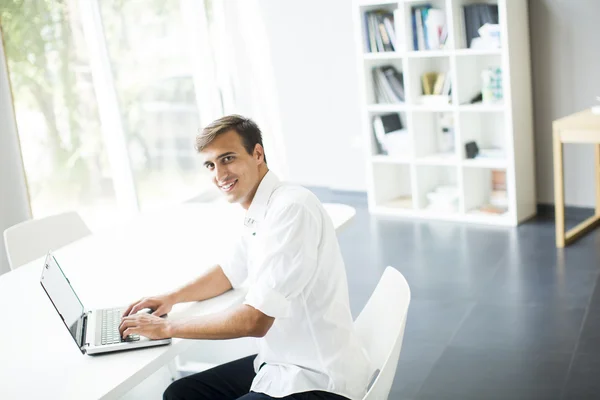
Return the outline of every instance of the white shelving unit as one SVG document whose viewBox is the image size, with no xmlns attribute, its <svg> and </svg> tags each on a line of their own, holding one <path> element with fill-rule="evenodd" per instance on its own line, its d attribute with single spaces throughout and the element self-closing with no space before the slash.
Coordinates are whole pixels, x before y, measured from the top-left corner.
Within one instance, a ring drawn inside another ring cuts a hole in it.
<svg viewBox="0 0 600 400">
<path fill-rule="evenodd" d="M 527 1 L 499 0 L 403 0 L 393 1 L 355 0 L 354 20 L 361 93 L 362 127 L 366 142 L 369 209 L 372 213 L 391 216 L 412 217 L 514 226 L 536 214 L 531 86 L 527 7 Z M 497 4 L 501 29 L 501 48 L 488 50 L 467 49 L 464 28 L 463 6 L 475 3 Z M 413 51 L 411 8 L 425 3 L 444 10 L 449 35 L 442 50 Z M 372 121 L 375 116 L 390 113 L 398 113 L 411 138 L 411 147 L 405 156 L 394 157 L 378 154 Z M 365 29 L 364 13 L 382 9 L 392 12 L 397 9 L 399 17 L 394 21 L 396 35 L 402 45 L 393 52 L 367 52 L 364 39 Z M 406 102 L 393 104 L 376 104 L 372 68 L 391 64 L 403 74 Z M 419 103 L 422 74 L 429 71 L 444 72 L 452 78 L 451 104 L 424 105 Z M 481 91 L 481 71 L 492 66 L 502 67 L 503 100 L 501 104 L 469 104 L 472 97 Z M 509 210 L 503 214 L 486 214 L 475 211 L 490 200 L 492 170 L 505 170 Z M 440 154 L 436 147 L 436 123 L 441 113 L 451 114 L 454 130 L 454 153 Z M 440 186 L 457 188 L 458 198 L 456 210 L 434 211 L 428 208 L 428 193 Z M 493 146 L 503 149 L 504 157 L 467 159 L 464 144 L 474 139 L 480 146 Z"/>
</svg>

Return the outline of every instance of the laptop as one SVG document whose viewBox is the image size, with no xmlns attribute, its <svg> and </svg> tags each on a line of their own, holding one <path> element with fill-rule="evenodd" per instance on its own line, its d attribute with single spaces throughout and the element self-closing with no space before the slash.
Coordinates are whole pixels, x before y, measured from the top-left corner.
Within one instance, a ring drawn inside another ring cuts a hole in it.
<svg viewBox="0 0 600 400">
<path fill-rule="evenodd" d="M 118 330 L 124 308 L 86 310 L 54 256 L 49 252 L 46 256 L 40 282 L 42 286 L 81 352 L 88 355 L 134 349 L 153 346 L 164 345 L 171 343 L 171 339 L 152 340 L 139 335 L 129 335 L 126 339 L 122 339 Z"/>
</svg>

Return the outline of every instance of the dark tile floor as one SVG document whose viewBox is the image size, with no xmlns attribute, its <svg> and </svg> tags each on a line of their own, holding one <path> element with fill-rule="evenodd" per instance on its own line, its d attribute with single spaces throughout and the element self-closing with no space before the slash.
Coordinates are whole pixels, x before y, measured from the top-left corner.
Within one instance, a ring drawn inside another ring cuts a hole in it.
<svg viewBox="0 0 600 400">
<path fill-rule="evenodd" d="M 381 218 L 369 215 L 362 195 L 318 194 L 323 201 L 336 201 L 350 204 L 357 208 L 357 216 L 339 236 L 348 272 L 352 312 L 356 316 L 365 304 L 386 266 L 391 265 L 403 273 L 411 287 L 412 297 L 400 360 L 390 399 L 504 399 L 600 399 L 600 286 L 596 284 L 600 275 L 600 228 L 562 251 L 554 246 L 554 224 L 551 218 L 538 218 L 515 228 L 502 228 L 453 223 Z"/>
</svg>

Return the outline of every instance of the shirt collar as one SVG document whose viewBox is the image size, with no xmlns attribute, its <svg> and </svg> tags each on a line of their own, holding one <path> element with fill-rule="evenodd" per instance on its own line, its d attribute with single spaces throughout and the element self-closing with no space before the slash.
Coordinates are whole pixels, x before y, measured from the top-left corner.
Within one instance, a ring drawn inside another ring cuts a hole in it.
<svg viewBox="0 0 600 400">
<path fill-rule="evenodd" d="M 267 210 L 267 206 L 270 198 L 275 189 L 279 186 L 280 182 L 277 176 L 273 172 L 268 171 L 261 181 L 259 185 L 252 201 L 246 213 L 244 223 L 246 227 L 251 227 L 255 225 L 255 223 L 261 222 L 264 218 Z"/>
</svg>

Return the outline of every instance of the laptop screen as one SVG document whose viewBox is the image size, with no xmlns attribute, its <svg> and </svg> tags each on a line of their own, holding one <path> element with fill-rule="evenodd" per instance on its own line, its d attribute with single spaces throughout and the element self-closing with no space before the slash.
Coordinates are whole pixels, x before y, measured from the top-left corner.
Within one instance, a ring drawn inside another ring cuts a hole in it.
<svg viewBox="0 0 600 400">
<path fill-rule="evenodd" d="M 63 320 L 70 333 L 80 348 L 83 344 L 84 339 L 83 322 L 84 307 L 53 255 L 49 253 L 46 257 L 40 282 L 57 311 Z"/>
</svg>

